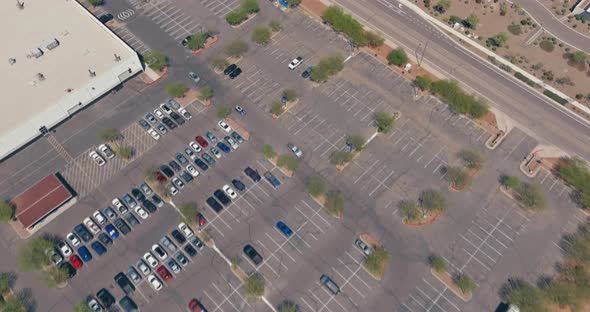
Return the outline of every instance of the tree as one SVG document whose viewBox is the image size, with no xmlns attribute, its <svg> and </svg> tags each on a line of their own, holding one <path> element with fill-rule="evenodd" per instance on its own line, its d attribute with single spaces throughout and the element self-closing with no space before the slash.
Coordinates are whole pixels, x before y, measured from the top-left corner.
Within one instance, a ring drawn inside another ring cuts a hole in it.
<svg viewBox="0 0 590 312">
<path fill-rule="evenodd" d="M 221 119 L 225 118 L 231 114 L 231 108 L 225 105 L 224 105 L 217 107 L 217 111 L 216 113 L 217 117 Z"/>
<path fill-rule="evenodd" d="M 344 68 L 344 61 L 342 57 L 338 55 L 334 55 L 336 56 L 327 57 L 320 60 L 316 66 L 312 68 L 310 76 L 311 80 L 318 82 L 323 82 L 330 78 L 331 76 L 335 75 L 339 72 Z"/>
<path fill-rule="evenodd" d="M 451 4 L 450 0 L 439 0 L 435 6 L 434 5 L 434 9 L 438 12 L 442 14 L 444 13 L 450 8 Z"/>
<path fill-rule="evenodd" d="M 73 308 L 73 312 L 92 312 L 92 311 L 88 306 L 87 302 L 84 300 L 82 300 L 76 304 Z"/>
<path fill-rule="evenodd" d="M 566 57 L 572 65 L 585 65 L 586 60 L 588 56 L 583 52 L 581 51 L 575 51 L 577 52 L 570 53 L 566 53 L 565 55 Z"/>
<path fill-rule="evenodd" d="M 363 264 L 366 269 L 374 275 L 379 276 L 384 275 L 385 264 L 391 260 L 391 255 L 381 246 L 375 248 L 371 254 L 365 258 Z"/>
<path fill-rule="evenodd" d="M 377 126 L 379 132 L 384 133 L 388 133 L 395 125 L 395 120 L 394 116 L 386 112 L 376 112 L 374 115 L 374 119 Z"/>
<path fill-rule="evenodd" d="M 265 46 L 270 42 L 271 38 L 271 34 L 272 34 L 270 29 L 262 25 L 256 25 L 253 29 L 251 34 L 252 38 L 253 41 L 258 44 Z"/>
<path fill-rule="evenodd" d="M 463 21 L 463 24 L 467 27 L 475 30 L 480 21 L 479 17 L 476 14 L 472 13 Z"/>
<path fill-rule="evenodd" d="M 585 226 L 580 228 L 576 233 L 562 237 L 562 245 L 565 250 L 567 257 L 583 265 L 587 265 L 590 264 L 590 238 L 589 225 L 587 222 Z"/>
<path fill-rule="evenodd" d="M 287 98 L 285 99 L 289 102 L 296 100 L 298 97 L 298 96 L 295 90 L 291 89 L 284 89 L 282 93 L 282 97 Z"/>
<path fill-rule="evenodd" d="M 104 0 L 88 0 L 89 3 L 94 6 L 98 6 L 103 4 L 104 2 Z"/>
<path fill-rule="evenodd" d="M 14 214 L 14 207 L 10 202 L 6 201 L 0 201 L 0 221 L 4 222 L 8 222 L 9 221 L 13 218 Z"/>
<path fill-rule="evenodd" d="M 281 102 L 277 101 L 273 101 L 271 104 L 271 106 L 270 111 L 273 115 L 278 116 L 282 114 L 284 110 L 283 105 Z"/>
<path fill-rule="evenodd" d="M 203 87 L 199 90 L 199 98 L 202 100 L 207 100 L 211 99 L 213 95 L 213 91 L 211 87 L 207 86 Z"/>
<path fill-rule="evenodd" d="M 135 153 L 134 149 L 131 146 L 127 145 L 123 145 L 116 148 L 116 154 L 123 159 L 128 160 L 132 158 Z"/>
<path fill-rule="evenodd" d="M 206 41 L 208 37 L 208 33 L 198 33 L 193 35 L 192 35 L 190 39 L 188 40 L 187 47 L 192 50 L 196 50 L 204 48 Z"/>
<path fill-rule="evenodd" d="M 225 46 L 224 50 L 226 54 L 232 57 L 240 57 L 245 53 L 248 51 L 248 46 L 246 42 L 240 39 L 238 39 L 230 43 Z"/>
<path fill-rule="evenodd" d="M 335 151 L 330 157 L 330 162 L 335 165 L 337 166 L 342 165 L 351 161 L 353 156 L 352 153 L 347 152 L 343 151 Z"/>
<path fill-rule="evenodd" d="M 462 159 L 465 164 L 467 168 L 471 169 L 478 170 L 482 167 L 484 163 L 484 159 L 483 158 L 480 154 L 475 151 L 471 150 L 464 149 L 459 152 L 459 157 L 462 158 Z"/>
<path fill-rule="evenodd" d="M 507 14 L 508 10 L 508 5 L 505 3 L 501 3 L 499 8 L 500 14 L 501 16 L 505 16 Z"/>
<path fill-rule="evenodd" d="M 111 142 L 116 141 L 122 139 L 122 135 L 119 130 L 112 128 L 106 128 L 98 131 L 97 136 L 97 137 L 100 141 L 107 142 Z"/>
<path fill-rule="evenodd" d="M 4 294 L 9 291 L 11 284 L 12 281 L 8 273 L 3 273 L 1 274 L 0 275 L 0 295 L 3 294 Z"/>
<path fill-rule="evenodd" d="M 54 247 L 54 243 L 49 240 L 41 237 L 36 237 L 28 240 L 25 245 L 19 251 L 17 255 L 17 265 L 19 270 L 25 272 L 40 270 L 44 266 L 50 264 L 50 258 L 45 254 L 46 250 Z"/>
<path fill-rule="evenodd" d="M 302 0 L 287 0 L 288 6 L 291 7 L 296 7 L 300 5 L 301 1 Z"/>
<path fill-rule="evenodd" d="M 156 71 L 161 71 L 163 68 L 167 66 L 167 57 L 163 53 L 153 50 L 151 50 L 144 55 L 144 60 L 147 65 L 152 69 Z"/>
<path fill-rule="evenodd" d="M 317 176 L 313 176 L 308 179 L 306 183 L 306 189 L 309 194 L 314 197 L 317 197 L 326 193 L 326 187 L 325 183 L 321 177 Z"/>
<path fill-rule="evenodd" d="M 368 41 L 365 30 L 363 28 L 362 24 L 355 19 L 349 14 L 345 14 L 342 8 L 337 6 L 332 5 L 325 10 L 322 15 L 322 19 L 328 24 L 337 32 L 341 32 L 345 34 L 355 46 L 363 46 L 367 45 Z"/>
<path fill-rule="evenodd" d="M 450 182 L 452 186 L 460 189 L 466 187 L 469 182 L 470 178 L 466 171 L 459 167 L 449 167 L 447 168 L 446 169 L 446 180 Z"/>
<path fill-rule="evenodd" d="M 185 203 L 179 206 L 178 207 L 178 208 L 181 213 L 181 217 L 185 223 L 191 223 L 194 219 L 198 211 L 198 207 L 196 203 Z"/>
<path fill-rule="evenodd" d="M 355 135 L 351 135 L 346 138 L 346 141 L 350 143 L 356 151 L 360 151 L 364 148 L 366 144 L 366 140 L 363 136 L 356 134 Z"/>
<path fill-rule="evenodd" d="M 325 207 L 331 215 L 336 216 L 340 216 L 344 210 L 344 199 L 342 193 L 339 191 L 331 191 L 327 193 L 326 204 L 325 202 Z"/>
<path fill-rule="evenodd" d="M 276 20 L 271 20 L 269 23 L 269 27 L 271 28 L 272 32 L 278 32 L 282 30 L 283 28 L 280 22 Z"/>
<path fill-rule="evenodd" d="M 276 155 L 276 153 L 270 144 L 264 144 L 261 149 L 262 154 L 267 158 L 270 159 L 274 158 Z"/>
<path fill-rule="evenodd" d="M 69 273 L 66 268 L 58 267 L 50 267 L 45 273 L 44 271 L 44 276 L 43 278 L 45 283 L 48 288 L 55 288 L 66 283 L 69 277 Z"/>
<path fill-rule="evenodd" d="M 226 59 L 219 57 L 214 57 L 211 62 L 214 68 L 215 69 L 220 71 L 226 68 L 229 64 L 229 63 Z"/>
<path fill-rule="evenodd" d="M 298 162 L 297 158 L 293 155 L 289 154 L 283 154 L 285 155 L 281 155 L 278 159 L 277 164 L 279 167 L 283 167 L 291 171 L 296 171 L 298 167 Z"/>
<path fill-rule="evenodd" d="M 263 277 L 259 273 L 255 273 L 245 278 L 243 282 L 245 295 L 245 296 L 249 298 L 256 299 L 264 295 L 265 287 L 265 281 Z"/>
<path fill-rule="evenodd" d="M 400 47 L 393 50 L 387 55 L 388 64 L 390 65 L 403 66 L 408 63 L 408 57 L 404 50 Z"/>
<path fill-rule="evenodd" d="M 160 170 L 154 165 L 150 165 L 150 166 L 144 169 L 144 178 L 146 181 L 150 181 L 153 182 L 157 181 L 157 172 Z"/>
<path fill-rule="evenodd" d="M 231 25 L 237 25 L 241 23 L 245 20 L 247 19 L 247 12 L 240 7 L 230 12 L 226 15 L 226 21 Z"/>
<path fill-rule="evenodd" d="M 584 161 L 578 158 L 568 158 L 562 166 L 560 166 L 559 172 L 561 177 L 563 177 L 566 181 L 580 192 L 580 196 L 581 202 L 585 207 L 590 207 L 590 172 Z"/>
<path fill-rule="evenodd" d="M 546 208 L 546 200 L 542 189 L 539 185 L 535 184 L 522 184 L 520 188 L 517 189 L 518 194 L 518 198 L 521 203 L 527 208 L 537 211 L 542 210 Z"/>
<path fill-rule="evenodd" d="M 231 267 L 231 268 L 235 270 L 236 269 L 240 266 L 241 260 L 242 259 L 238 256 L 235 256 L 230 259 Z"/>
<path fill-rule="evenodd" d="M 260 7 L 258 1 L 256 0 L 243 0 L 241 6 L 241 8 L 247 12 L 249 14 L 255 13 L 258 12 Z"/>
<path fill-rule="evenodd" d="M 414 83 L 416 87 L 423 91 L 430 89 L 432 82 L 430 78 L 426 76 L 416 76 Z"/>
<path fill-rule="evenodd" d="M 476 284 L 475 283 L 469 276 L 465 274 L 461 274 L 456 281 L 457 286 L 460 288 L 463 293 L 467 293 L 471 292 L 476 288 Z"/>
<path fill-rule="evenodd" d="M 170 83 L 166 88 L 166 90 L 169 96 L 174 97 L 180 98 L 185 96 L 185 94 L 188 90 L 188 88 L 185 84 L 178 82 L 174 82 L 176 83 Z"/>
<path fill-rule="evenodd" d="M 369 46 L 375 48 L 383 45 L 385 41 L 383 37 L 378 34 L 371 31 L 367 31 L 366 30 L 365 35 L 367 39 L 367 42 Z"/>
<path fill-rule="evenodd" d="M 300 310 L 299 306 L 295 303 L 291 301 L 287 300 L 286 300 L 279 304 L 276 309 L 277 311 L 278 312 L 299 312 Z"/>
<path fill-rule="evenodd" d="M 467 114 L 475 118 L 480 118 L 486 115 L 489 110 L 485 101 L 481 99 L 466 93 L 459 87 L 457 82 L 453 80 L 439 80 L 431 83 L 430 88 L 431 92 L 440 96 L 447 102 L 452 110 L 458 113 Z"/>
<path fill-rule="evenodd" d="M 435 255 L 434 255 L 430 257 L 430 264 L 432 269 L 439 273 L 446 272 L 448 269 L 448 265 L 446 261 L 443 257 Z"/>
<path fill-rule="evenodd" d="M 4 309 L 1 311 L 12 312 L 27 312 L 28 310 L 26 305 L 25 298 L 24 296 L 19 294 L 19 295 L 14 296 L 10 296 L 6 298 L 4 303 L 1 308 Z"/>
<path fill-rule="evenodd" d="M 519 282 L 511 286 L 507 297 L 507 301 L 511 304 L 517 305 L 520 309 L 521 312 L 546 312 L 547 310 L 544 304 L 544 300 L 545 300 L 543 292 L 538 288 L 528 283 L 529 282 L 520 281 Z"/>
<path fill-rule="evenodd" d="M 402 200 L 398 205 L 401 214 L 404 219 L 408 221 L 418 221 L 422 216 L 422 212 L 420 208 L 416 203 L 415 201 L 411 200 Z"/>
<path fill-rule="evenodd" d="M 503 175 L 500 179 L 500 181 L 501 185 L 509 189 L 513 189 L 513 190 L 517 189 L 521 187 L 522 183 L 519 178 L 515 176 L 511 176 Z"/>
<path fill-rule="evenodd" d="M 445 198 L 444 194 L 438 191 L 432 190 L 426 190 L 421 193 L 420 198 L 421 207 L 427 211 L 442 211 L 446 210 L 447 206 L 446 198 Z"/>
<path fill-rule="evenodd" d="M 508 34 L 504 32 L 499 32 L 501 33 L 498 33 L 492 37 L 488 38 L 486 42 L 487 45 L 499 48 L 505 46 L 505 45 L 509 39 L 509 38 Z"/>
</svg>

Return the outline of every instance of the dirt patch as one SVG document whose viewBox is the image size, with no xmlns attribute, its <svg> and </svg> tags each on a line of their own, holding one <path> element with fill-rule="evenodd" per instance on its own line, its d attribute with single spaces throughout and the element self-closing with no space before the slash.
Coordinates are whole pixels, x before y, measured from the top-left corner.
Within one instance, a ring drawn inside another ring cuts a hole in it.
<svg viewBox="0 0 590 312">
<path fill-rule="evenodd" d="M 441 209 L 440 211 L 434 212 L 428 212 L 423 216 L 421 220 L 417 221 L 409 221 L 404 218 L 402 222 L 406 225 L 417 227 L 431 224 L 441 215 L 443 211 Z"/>
<path fill-rule="evenodd" d="M 280 156 L 276 155 L 272 158 L 268 158 L 269 161 L 285 175 L 291 177 L 295 176 L 294 175 L 294 171 L 288 169 L 280 166 L 278 166 L 278 161 L 279 157 Z"/>
<path fill-rule="evenodd" d="M 228 125 L 242 136 L 245 140 L 249 140 L 251 136 L 249 131 L 240 123 L 234 119 L 230 117 L 225 117 L 225 121 Z"/>
<path fill-rule="evenodd" d="M 189 105 L 198 100 L 199 95 L 198 91 L 193 89 L 189 89 L 182 98 L 173 98 L 183 107 L 185 107 Z"/>
<path fill-rule="evenodd" d="M 302 0 L 300 6 L 303 10 L 308 12 L 309 14 L 317 16 L 321 16 L 323 12 L 327 9 L 327 6 L 320 1 L 318 0 Z"/>
</svg>

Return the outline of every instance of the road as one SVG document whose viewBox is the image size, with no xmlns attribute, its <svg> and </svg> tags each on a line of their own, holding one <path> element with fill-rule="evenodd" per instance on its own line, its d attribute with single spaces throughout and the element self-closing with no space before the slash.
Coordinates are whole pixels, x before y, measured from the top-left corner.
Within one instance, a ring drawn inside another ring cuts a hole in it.
<svg viewBox="0 0 590 312">
<path fill-rule="evenodd" d="M 529 1 L 518 0 L 514 1 L 523 8 L 548 32 L 560 40 L 574 47 L 587 53 L 590 53 L 590 37 L 587 36 L 577 31 L 561 21 L 549 10 L 538 1 L 527 0 Z"/>
<path fill-rule="evenodd" d="M 499 69 L 473 55 L 459 46 L 455 41 L 450 39 L 410 10 L 400 5 L 398 1 L 384 0 L 365 0 L 361 1 L 343 0 L 331 1 L 345 8 L 366 24 L 379 30 L 388 39 L 402 46 L 408 51 L 415 51 L 420 46 L 428 45 L 424 58 L 423 64 L 459 81 L 470 90 L 485 98 L 495 107 L 517 122 L 527 133 L 542 142 L 554 144 L 573 155 L 577 155 L 585 159 L 590 159 L 590 147 L 587 143 L 590 139 L 590 126 L 576 119 L 568 112 L 550 102 L 519 83 L 513 77 L 508 77 Z"/>
</svg>

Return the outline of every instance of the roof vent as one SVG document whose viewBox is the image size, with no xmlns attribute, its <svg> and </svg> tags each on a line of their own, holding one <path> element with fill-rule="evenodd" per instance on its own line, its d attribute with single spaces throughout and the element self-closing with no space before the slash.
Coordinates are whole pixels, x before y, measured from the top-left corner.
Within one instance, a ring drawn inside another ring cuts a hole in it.
<svg viewBox="0 0 590 312">
<path fill-rule="evenodd" d="M 8 61 L 10 65 L 14 65 L 16 63 L 16 59 L 14 58 L 9 58 Z"/>
<path fill-rule="evenodd" d="M 54 38 L 53 40 L 46 45 L 46 47 L 48 50 L 52 50 L 60 45 L 60 42 L 56 39 Z"/>
<path fill-rule="evenodd" d="M 17 0 L 16 2 L 18 3 L 16 5 L 18 9 L 23 10 L 24 8 L 24 2 L 21 2 Z"/>
<path fill-rule="evenodd" d="M 28 56 L 31 57 L 39 58 L 40 57 L 44 54 L 42 50 L 40 48 L 36 48 L 32 50 Z"/>
</svg>

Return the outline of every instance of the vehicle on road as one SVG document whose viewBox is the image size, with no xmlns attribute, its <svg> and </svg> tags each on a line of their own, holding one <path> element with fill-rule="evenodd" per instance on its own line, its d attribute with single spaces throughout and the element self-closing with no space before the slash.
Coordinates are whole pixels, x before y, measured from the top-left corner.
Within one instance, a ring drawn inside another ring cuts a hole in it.
<svg viewBox="0 0 590 312">
<path fill-rule="evenodd" d="M 159 263 L 157 259 L 155 257 L 151 252 L 147 252 L 143 255 L 143 259 L 148 263 L 151 268 L 155 268 Z"/>
<path fill-rule="evenodd" d="M 299 56 L 298 56 L 289 63 L 288 68 L 292 70 L 293 70 L 299 66 L 303 61 L 303 57 Z"/>
<path fill-rule="evenodd" d="M 284 235 L 288 238 L 289 238 L 293 235 L 293 231 L 282 221 L 278 221 L 276 224 L 276 228 Z"/>
<path fill-rule="evenodd" d="M 211 209 L 217 213 L 219 213 L 223 210 L 223 206 L 213 197 L 212 196 L 208 198 L 207 198 L 206 202 Z"/>
<path fill-rule="evenodd" d="M 65 258 L 66 258 L 73 254 L 71 253 L 73 252 L 69 245 L 65 241 L 61 240 L 63 241 L 58 242 L 57 246 L 61 253 Z"/>
<path fill-rule="evenodd" d="M 97 292 L 96 296 L 97 298 L 102 304 L 106 309 L 110 309 L 115 302 L 115 298 L 107 289 L 103 288 Z"/>
<path fill-rule="evenodd" d="M 231 182 L 232 184 L 238 191 L 243 192 L 246 188 L 244 183 L 237 179 L 233 179 Z"/>
<path fill-rule="evenodd" d="M 111 149 L 107 144 L 102 144 L 98 146 L 98 150 L 100 151 L 102 155 L 108 159 L 112 159 L 115 155 Z"/>
<path fill-rule="evenodd" d="M 261 179 L 261 177 L 257 171 L 257 170 L 250 168 L 252 167 L 247 167 L 244 171 L 245 174 L 251 179 L 255 182 L 259 182 Z"/>
<path fill-rule="evenodd" d="M 223 70 L 224 75 L 228 75 L 232 73 L 232 72 L 238 68 L 236 64 L 231 64 L 227 66 L 224 71 Z"/>
<path fill-rule="evenodd" d="M 231 133 L 232 129 L 230 126 L 226 124 L 224 120 L 219 120 L 217 124 L 223 131 L 227 133 Z"/>
<path fill-rule="evenodd" d="M 236 192 L 228 185 L 227 184 L 222 187 L 222 188 L 226 195 L 230 197 L 230 199 L 235 199 L 237 196 Z"/>
<path fill-rule="evenodd" d="M 301 158 L 303 155 L 302 151 L 295 145 L 291 143 L 288 143 L 287 146 L 293 153 L 297 158 Z"/>
<path fill-rule="evenodd" d="M 200 80 L 200 78 L 196 73 L 191 71 L 188 75 L 191 80 L 196 84 L 198 84 Z"/>
<path fill-rule="evenodd" d="M 327 275 L 323 274 L 320 279 L 321 284 L 323 284 L 327 289 L 334 294 L 332 295 L 337 295 L 340 291 L 340 289 L 338 285 L 329 277 Z"/>
<path fill-rule="evenodd" d="M 74 248 L 80 245 L 80 241 L 78 237 L 74 234 L 71 232 L 67 234 L 66 237 L 70 242 Z"/>
<path fill-rule="evenodd" d="M 248 257 L 247 258 L 251 260 L 256 267 L 260 265 L 263 261 L 263 259 L 261 255 L 249 244 L 247 244 L 243 249 L 244 254 Z"/>
<path fill-rule="evenodd" d="M 97 165 L 101 167 L 105 165 L 106 163 L 105 159 L 101 156 L 95 151 L 91 151 L 89 154 L 89 156 Z"/>
<path fill-rule="evenodd" d="M 126 296 L 125 296 L 119 300 L 119 305 L 123 310 L 125 312 L 138 312 L 139 310 L 137 305 L 130 297 Z"/>
<path fill-rule="evenodd" d="M 83 224 L 79 224 L 74 227 L 74 233 L 86 243 L 87 243 L 93 239 L 93 236 L 87 229 Z"/>
<path fill-rule="evenodd" d="M 235 111 L 240 115 L 244 116 L 246 115 L 246 111 L 240 106 L 235 106 Z"/>
<path fill-rule="evenodd" d="M 195 139 L 201 146 L 202 148 L 206 148 L 208 146 L 208 142 L 201 136 L 196 136 Z"/>
<path fill-rule="evenodd" d="M 194 233 L 187 224 L 183 222 L 184 223 L 181 223 L 177 226 L 179 230 L 183 233 L 186 238 L 189 238 L 193 236 L 194 234 Z"/>
<path fill-rule="evenodd" d="M 281 184 L 281 182 L 269 171 L 267 171 L 264 175 L 264 176 L 267 180 L 274 188 L 278 188 Z"/>
<path fill-rule="evenodd" d="M 369 256 L 372 252 L 372 248 L 370 247 L 364 242 L 359 238 L 360 239 L 356 239 L 354 243 L 361 251 L 365 256 Z"/>
<path fill-rule="evenodd" d="M 151 287 L 156 291 L 158 291 L 162 289 L 163 285 L 160 281 L 155 275 L 151 274 L 150 274 L 147 279 Z"/>
</svg>

